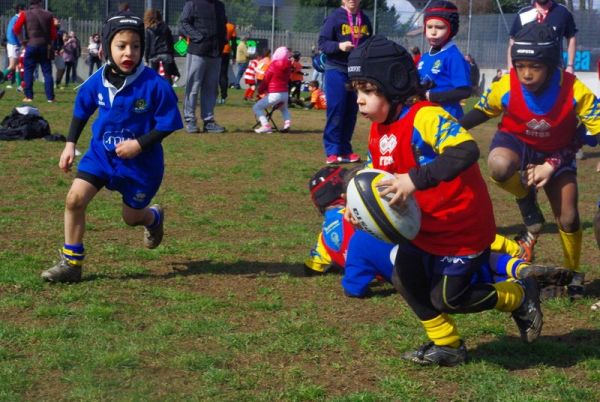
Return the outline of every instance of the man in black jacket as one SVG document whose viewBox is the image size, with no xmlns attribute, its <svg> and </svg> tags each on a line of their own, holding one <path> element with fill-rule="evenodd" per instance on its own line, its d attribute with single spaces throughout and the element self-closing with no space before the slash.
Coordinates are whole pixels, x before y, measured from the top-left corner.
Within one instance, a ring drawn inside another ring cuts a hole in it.
<svg viewBox="0 0 600 402">
<path fill-rule="evenodd" d="M 224 128 L 216 123 L 214 117 L 214 108 L 216 103 L 221 59 L 221 52 L 226 42 L 226 24 L 227 20 L 224 4 L 219 0 L 189 0 L 185 3 L 180 19 L 180 33 L 188 37 L 189 41 L 186 59 L 186 75 L 187 79 L 184 103 L 184 117 L 188 133 L 198 133 L 199 129 L 196 123 L 195 111 L 199 93 L 200 93 L 200 106 L 204 132 L 215 133 L 225 132 Z"/>
</svg>

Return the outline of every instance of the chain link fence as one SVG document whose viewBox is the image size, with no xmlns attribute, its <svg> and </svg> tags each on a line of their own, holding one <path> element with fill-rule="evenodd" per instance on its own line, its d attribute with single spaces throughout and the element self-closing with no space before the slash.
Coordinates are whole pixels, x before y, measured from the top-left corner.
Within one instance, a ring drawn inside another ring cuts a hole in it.
<svg viewBox="0 0 600 402">
<path fill-rule="evenodd" d="M 334 8 L 302 7 L 298 5 L 281 5 L 283 0 L 234 0 L 225 2 L 228 18 L 237 25 L 238 38 L 247 34 L 250 38 L 266 40 L 271 49 L 284 45 L 299 51 L 305 56 L 309 56 L 317 43 L 318 33 L 323 20 Z M 516 14 L 492 14 L 488 15 L 473 15 L 469 22 L 469 16 L 461 16 L 461 29 L 455 40 L 464 54 L 470 53 L 477 61 L 480 67 L 489 69 L 506 68 L 506 56 L 509 30 Z M 116 0 L 93 1 L 85 0 L 46 0 L 47 7 L 61 20 L 61 29 L 75 31 L 85 49 L 90 34 L 101 31 L 102 22 L 108 14 L 116 12 L 120 1 Z M 364 10 L 374 24 L 376 32 L 385 35 L 406 47 L 418 46 L 421 50 L 428 48 L 422 33 L 420 13 L 397 13 L 394 9 L 385 11 Z M 597 61 L 600 56 L 598 13 L 593 11 L 573 12 L 578 29 L 577 42 L 576 71 L 595 71 Z M 178 33 L 178 22 L 185 0 L 134 0 L 128 2 L 132 11 L 141 16 L 147 7 L 160 9 L 175 35 Z M 13 14 L 15 0 L 0 0 L 0 24 L 4 35 L 8 21 Z"/>
</svg>

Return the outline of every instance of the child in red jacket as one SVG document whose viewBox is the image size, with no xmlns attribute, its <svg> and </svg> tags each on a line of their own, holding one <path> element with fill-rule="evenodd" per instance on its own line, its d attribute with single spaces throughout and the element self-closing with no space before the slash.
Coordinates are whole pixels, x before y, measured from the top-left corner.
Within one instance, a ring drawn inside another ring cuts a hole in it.
<svg viewBox="0 0 600 402">
<path fill-rule="evenodd" d="M 291 71 L 290 52 L 286 47 L 279 47 L 273 54 L 272 60 L 258 89 L 258 94 L 267 94 L 253 106 L 253 111 L 261 123 L 261 127 L 255 129 L 255 133 L 272 133 L 272 128 L 265 114 L 265 109 L 271 106 L 279 105 L 278 109 L 282 114 L 284 121 L 282 132 L 288 132 L 291 125 L 291 120 L 288 108 L 288 85 L 290 78 Z"/>
</svg>

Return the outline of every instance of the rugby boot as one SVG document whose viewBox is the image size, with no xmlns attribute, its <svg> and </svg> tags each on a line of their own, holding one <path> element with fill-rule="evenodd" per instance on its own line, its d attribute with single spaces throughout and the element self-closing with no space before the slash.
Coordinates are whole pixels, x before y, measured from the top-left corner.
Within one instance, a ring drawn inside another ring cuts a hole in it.
<svg viewBox="0 0 600 402">
<path fill-rule="evenodd" d="M 519 269 L 517 273 L 517 279 L 522 279 L 530 277 L 535 278 L 541 288 L 542 287 L 551 285 L 560 286 L 566 286 L 572 281 L 574 273 L 572 270 L 565 268 L 550 266 L 545 266 L 533 264 L 527 264 Z"/>
<path fill-rule="evenodd" d="M 539 234 L 545 221 L 544 217 L 537 201 L 536 190 L 532 188 L 526 197 L 516 200 L 524 223 L 528 232 L 535 234 Z"/>
<path fill-rule="evenodd" d="M 572 279 L 568 285 L 567 283 L 567 294 L 569 298 L 573 300 L 582 298 L 584 293 L 585 288 L 584 287 L 585 273 L 576 271 L 573 271 L 573 275 Z"/>
<path fill-rule="evenodd" d="M 532 233 L 528 231 L 523 231 L 513 238 L 517 241 L 521 249 L 521 252 L 519 258 L 527 262 L 533 261 L 534 257 L 534 248 L 537 242 L 538 235 Z"/>
<path fill-rule="evenodd" d="M 438 346 L 431 342 L 423 345 L 415 351 L 407 352 L 402 355 L 402 359 L 407 360 L 422 365 L 435 365 L 451 367 L 461 364 L 467 361 L 467 350 L 463 341 L 461 339 L 459 347 L 455 348 L 447 346 Z"/>
<path fill-rule="evenodd" d="M 61 251 L 59 253 L 59 261 L 52 267 L 42 272 L 41 277 L 44 281 L 63 283 L 80 282 L 82 275 L 82 267 L 76 265 L 70 264 Z"/>
<path fill-rule="evenodd" d="M 165 216 L 163 208 L 157 204 L 153 204 L 150 208 L 157 210 L 159 214 L 160 218 L 159 224 L 152 228 L 144 227 L 144 246 L 149 249 L 153 249 L 159 246 L 163 238 L 164 232 L 164 220 Z"/>
<path fill-rule="evenodd" d="M 524 297 L 520 307 L 516 310 L 512 312 L 512 316 L 518 327 L 521 339 L 526 343 L 530 343 L 536 340 L 539 336 L 541 332 L 543 324 L 543 316 L 540 305 L 539 290 L 539 286 L 534 277 L 528 277 L 519 281 L 524 290 Z"/>
</svg>

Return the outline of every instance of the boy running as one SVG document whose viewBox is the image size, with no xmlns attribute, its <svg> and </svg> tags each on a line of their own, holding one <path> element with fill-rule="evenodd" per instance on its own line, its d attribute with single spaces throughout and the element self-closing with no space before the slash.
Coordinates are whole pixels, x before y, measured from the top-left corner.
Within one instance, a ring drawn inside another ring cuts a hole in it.
<svg viewBox="0 0 600 402">
<path fill-rule="evenodd" d="M 467 361 L 467 349 L 450 314 L 471 313 L 494 309 L 511 313 L 525 342 L 532 342 L 540 335 L 543 324 L 538 285 L 533 277 L 514 282 L 472 284 L 473 276 L 489 258 L 490 248 L 496 230 L 491 200 L 477 163 L 479 152 L 477 145 L 469 133 L 463 129 L 451 115 L 439 106 L 423 100 L 423 91 L 412 59 L 404 48 L 380 36 L 375 36 L 350 54 L 348 66 L 349 76 L 356 91 L 360 114 L 373 122 L 369 140 L 371 167 L 394 173 L 396 177 L 393 181 L 382 181 L 380 185 L 387 186 L 380 194 L 394 194 L 389 205 L 400 204 L 413 193 L 422 212 L 421 228 L 415 239 L 400 243 L 391 280 L 422 323 L 430 342 L 402 357 L 416 363 L 453 366 Z M 350 210 L 346 210 L 346 218 L 355 222 Z"/>
<path fill-rule="evenodd" d="M 107 63 L 87 80 L 80 88 L 77 95 L 67 142 L 60 158 L 59 166 L 65 173 L 70 170 L 74 161 L 76 143 L 89 118 L 99 109 L 97 118 L 92 127 L 92 137 L 90 147 L 79 163 L 77 175 L 67 195 L 64 218 L 65 230 L 65 241 L 58 264 L 40 274 L 44 280 L 54 282 L 80 282 L 82 273 L 82 266 L 85 255 L 83 240 L 85 228 L 85 212 L 89 203 L 102 187 L 120 192 L 123 200 L 122 213 L 124 222 L 131 226 L 144 225 L 144 245 L 148 248 L 155 248 L 160 244 L 163 236 L 164 212 L 159 205 L 148 206 L 161 185 L 164 168 L 163 152 L 161 141 L 172 132 L 184 127 L 177 106 L 177 99 L 170 85 L 153 70 L 141 65 L 144 46 L 144 22 L 139 18 L 127 12 L 108 18 L 103 27 L 102 37 Z"/>
</svg>

